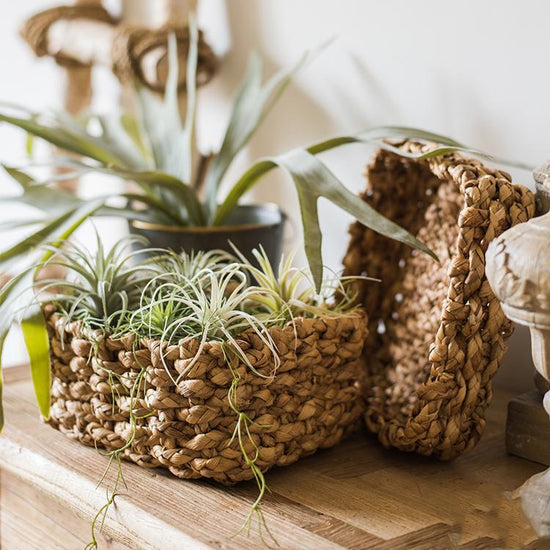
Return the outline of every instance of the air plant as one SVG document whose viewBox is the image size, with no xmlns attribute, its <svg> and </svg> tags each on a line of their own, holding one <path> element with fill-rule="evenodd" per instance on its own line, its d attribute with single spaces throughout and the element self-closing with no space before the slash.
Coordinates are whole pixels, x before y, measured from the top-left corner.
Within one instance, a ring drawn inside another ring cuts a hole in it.
<svg viewBox="0 0 550 550">
<path fill-rule="evenodd" d="M 325 197 L 374 230 L 431 254 L 429 250 L 413 236 L 375 211 L 346 188 L 315 155 L 322 152 L 352 142 L 365 141 L 391 148 L 382 138 L 404 133 L 396 129 L 375 130 L 358 136 L 344 136 L 257 162 L 235 182 L 226 198 L 220 198 L 219 191 L 221 182 L 235 158 L 246 145 L 290 82 L 292 77 L 311 57 L 308 53 L 291 69 L 281 71 L 262 85 L 262 63 L 258 56 L 252 55 L 245 76 L 236 96 L 224 139 L 218 152 L 207 161 L 204 155 L 198 164 L 194 164 L 195 152 L 196 73 L 198 32 L 195 21 L 190 19 L 190 44 L 187 62 L 187 108 L 184 124 L 180 118 L 178 95 L 178 64 L 176 39 L 171 35 L 168 42 L 169 72 L 163 101 L 146 89 L 137 89 L 141 116 L 124 113 L 118 117 L 91 116 L 82 121 L 61 113 L 40 114 L 6 105 L 0 121 L 21 128 L 30 135 L 46 141 L 69 154 L 77 154 L 81 161 L 69 156 L 52 161 L 51 166 L 64 166 L 66 172 L 41 180 L 18 168 L 3 166 L 20 186 L 21 196 L 1 199 L 3 203 L 19 202 L 32 206 L 39 214 L 29 218 L 1 224 L 4 230 L 30 227 L 32 232 L 0 254 L 0 271 L 17 273 L 0 291 L 0 359 L 4 341 L 14 320 L 20 320 L 29 352 L 32 373 L 38 384 L 37 395 L 43 415 L 47 417 L 49 409 L 48 392 L 44 388 L 49 379 L 48 346 L 45 319 L 33 296 L 32 285 L 40 268 L 81 224 L 91 216 L 114 215 L 127 219 L 181 226 L 222 225 L 244 195 L 268 172 L 277 166 L 283 167 L 290 175 L 296 187 L 302 215 L 306 256 L 317 288 L 322 284 L 321 234 L 317 209 L 318 198 Z M 52 185 L 58 181 L 92 172 L 109 174 L 136 183 L 137 191 L 109 192 L 92 200 L 84 200 Z M 449 143 L 432 154 L 453 150 L 456 146 Z M 112 202 L 114 198 L 125 199 L 126 207 Z M 433 139 L 433 135 L 423 134 L 424 138 Z M 44 253 L 44 243 L 51 243 Z M 4 423 L 0 412 L 0 426 Z"/>
<path fill-rule="evenodd" d="M 110 332 L 115 329 L 123 312 L 134 309 L 139 303 L 143 287 L 153 277 L 159 273 L 160 266 L 153 261 L 141 262 L 135 259 L 143 254 L 144 250 L 131 250 L 137 243 L 144 245 L 144 240 L 137 237 L 127 237 L 120 240 L 109 250 L 105 249 L 99 236 L 96 232 L 96 251 L 91 253 L 76 242 L 67 241 L 62 248 L 49 245 L 45 248 L 55 254 L 45 265 L 61 267 L 66 273 L 66 277 L 40 281 L 38 301 L 45 301 L 53 292 L 54 296 L 53 302 L 65 316 L 67 321 L 80 320 L 89 328 L 99 328 L 106 332 Z"/>
<path fill-rule="evenodd" d="M 325 276 L 319 290 L 315 287 L 311 274 L 307 269 L 294 267 L 293 263 L 296 250 L 282 258 L 276 271 L 273 267 L 264 249 L 260 247 L 252 251 L 257 265 L 252 263 L 235 248 L 235 253 L 241 262 L 242 269 L 248 273 L 257 284 L 251 288 L 255 291 L 251 298 L 251 303 L 255 304 L 256 315 L 268 315 L 279 319 L 284 322 L 290 321 L 297 317 L 312 317 L 324 315 L 339 315 L 349 312 L 355 305 L 355 294 L 351 292 L 351 287 L 346 284 L 351 279 L 378 281 L 368 277 L 344 277 L 340 274 L 325 269 Z"/>
<path fill-rule="evenodd" d="M 178 272 L 167 272 L 159 275 L 153 279 L 144 287 L 139 308 L 129 314 L 127 323 L 119 326 L 119 333 L 130 331 L 150 337 L 158 337 L 161 343 L 172 343 L 189 337 L 199 341 L 198 357 L 206 342 L 217 341 L 229 345 L 249 367 L 253 368 L 245 354 L 241 349 L 236 339 L 237 335 L 250 329 L 256 333 L 272 353 L 274 362 L 278 363 L 278 355 L 268 329 L 275 321 L 273 317 L 267 318 L 254 315 L 247 307 L 255 294 L 255 288 L 250 286 L 247 275 L 236 262 L 224 263 L 217 263 L 217 259 L 231 257 L 223 252 L 213 252 L 209 256 L 212 263 L 199 266 L 205 256 L 197 255 L 191 257 L 185 253 L 181 254 L 183 264 L 187 264 L 191 276 L 187 277 Z M 189 370 L 193 364 L 192 360 L 186 369 Z M 158 259 L 165 265 L 166 259 Z M 184 371 L 179 378 L 185 375 Z"/>
<path fill-rule="evenodd" d="M 114 215 L 127 219 L 181 226 L 222 226 L 243 196 L 274 168 L 281 167 L 289 174 L 296 188 L 302 220 L 305 251 L 313 283 L 318 294 L 323 283 L 322 236 L 318 216 L 318 199 L 324 197 L 375 231 L 433 255 L 431 251 L 408 232 L 380 214 L 346 188 L 318 157 L 319 153 L 352 143 L 368 143 L 406 157 L 420 159 L 456 151 L 479 153 L 443 136 L 410 128 L 394 127 L 375 128 L 358 134 L 341 136 L 256 162 L 231 186 L 226 197 L 219 196 L 220 185 L 233 161 L 246 145 L 289 84 L 293 75 L 313 57 L 308 53 L 293 67 L 278 73 L 262 85 L 262 63 L 258 55 L 252 55 L 244 78 L 236 95 L 225 136 L 218 152 L 195 163 L 196 68 L 198 32 L 195 21 L 190 19 L 190 44 L 187 62 L 187 107 L 184 124 L 181 120 L 177 94 L 178 66 L 176 38 L 171 35 L 168 42 L 169 72 L 163 101 L 146 89 L 137 89 L 140 108 L 139 117 L 124 113 L 117 117 L 92 116 L 80 121 L 62 113 L 40 114 L 21 108 L 5 105 L 0 121 L 20 128 L 70 154 L 77 154 L 83 160 L 76 160 L 74 156 L 51 161 L 52 166 L 60 165 L 70 171 L 41 180 L 18 168 L 3 166 L 20 186 L 21 196 L 0 199 L 0 203 L 20 202 L 34 207 L 39 214 L 29 218 L 0 224 L 3 229 L 32 228 L 32 232 L 0 254 L 0 271 L 17 273 L 0 291 L 0 358 L 4 341 L 13 321 L 20 320 L 30 353 L 31 371 L 41 384 L 49 379 L 47 360 L 48 353 L 45 320 L 33 297 L 32 284 L 39 269 L 85 220 L 93 216 Z M 85 200 L 53 186 L 57 181 L 93 172 L 109 174 L 136 183 L 137 191 L 110 192 L 91 200 Z M 414 139 L 440 144 L 421 154 L 410 154 L 391 143 L 388 139 Z M 43 414 L 47 415 L 49 398 L 44 391 L 39 400 Z M 113 202 L 114 198 L 125 199 L 125 207 Z M 51 247 L 45 251 L 42 245 L 49 242 Z"/>
</svg>

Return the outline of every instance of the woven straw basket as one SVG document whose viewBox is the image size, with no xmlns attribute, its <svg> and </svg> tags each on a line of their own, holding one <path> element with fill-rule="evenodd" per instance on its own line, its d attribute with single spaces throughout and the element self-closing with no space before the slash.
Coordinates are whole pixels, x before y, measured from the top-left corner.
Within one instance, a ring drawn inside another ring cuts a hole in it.
<svg viewBox="0 0 550 550">
<path fill-rule="evenodd" d="M 101 333 L 84 334 L 79 322 L 68 323 L 48 306 L 46 310 L 52 350 L 52 403 L 50 423 L 61 431 L 83 443 L 112 451 L 124 447 L 131 434 L 130 415 L 131 402 L 136 417 L 135 440 L 121 455 L 142 466 L 167 468 L 180 478 L 212 478 L 225 484 L 252 478 L 253 473 L 245 461 L 237 438 L 232 439 L 239 415 L 230 406 L 228 394 L 236 374 L 240 379 L 233 402 L 237 409 L 253 421 L 248 425 L 253 443 L 245 436 L 244 445 L 247 454 L 252 457 L 258 448 L 257 466 L 263 471 L 275 466 L 285 466 L 318 449 L 336 444 L 357 425 L 364 410 L 358 381 L 363 373 L 361 354 L 367 330 L 365 315 L 359 310 L 343 316 L 318 319 L 296 318 L 294 324 L 268 329 L 279 351 L 280 363 L 273 377 L 273 357 L 260 338 L 252 330 L 241 334 L 237 340 L 257 374 L 241 361 L 234 361 L 229 366 L 220 343 L 207 343 L 186 375 L 176 387 L 172 379 L 189 366 L 200 346 L 196 340 L 187 340 L 161 349 L 159 341 L 143 339 L 139 342 L 131 333 L 121 339 L 102 338 Z M 129 390 L 141 370 L 145 369 L 143 390 L 133 402 Z"/>
<path fill-rule="evenodd" d="M 490 241 L 512 225 L 527 221 L 534 213 L 534 196 L 527 188 L 512 184 L 508 173 L 483 167 L 479 161 L 463 158 L 457 154 L 423 160 L 408 159 L 380 150 L 367 169 L 368 186 L 362 198 L 391 219 L 408 229 L 438 254 L 440 265 L 425 255 L 382 237 L 356 223 L 350 228 L 351 240 L 344 262 L 346 275 L 364 274 L 381 279 L 381 283 L 362 283 L 359 293 L 369 315 L 369 334 L 364 351 L 368 368 L 365 394 L 367 402 L 366 425 L 387 446 L 449 460 L 475 446 L 485 428 L 484 412 L 492 397 L 491 379 L 499 367 L 505 350 L 504 339 L 511 334 L 511 322 L 507 320 L 485 277 L 485 252 Z M 429 146 L 406 142 L 399 145 L 405 151 L 417 153 Z"/>
</svg>

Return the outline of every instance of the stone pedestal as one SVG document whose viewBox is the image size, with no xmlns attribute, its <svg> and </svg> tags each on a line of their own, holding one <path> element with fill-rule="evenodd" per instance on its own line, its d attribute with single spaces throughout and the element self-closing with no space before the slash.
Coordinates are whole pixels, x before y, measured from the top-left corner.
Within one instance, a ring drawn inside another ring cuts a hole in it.
<svg viewBox="0 0 550 550">
<path fill-rule="evenodd" d="M 490 244 L 486 257 L 486 272 L 492 288 L 501 303 L 502 309 L 508 318 L 530 328 L 533 360 L 537 370 L 536 389 L 517 397 L 510 402 L 508 408 L 506 443 L 508 452 L 550 466 L 550 342 L 550 236 L 550 161 L 533 173 L 537 192 L 537 217 L 524 224 L 516 226 L 505 232 Z"/>
</svg>

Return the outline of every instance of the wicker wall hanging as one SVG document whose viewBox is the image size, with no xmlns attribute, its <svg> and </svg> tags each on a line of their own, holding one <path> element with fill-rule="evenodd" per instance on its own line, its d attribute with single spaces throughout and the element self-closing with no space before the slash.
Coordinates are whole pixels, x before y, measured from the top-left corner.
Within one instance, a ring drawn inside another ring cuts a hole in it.
<svg viewBox="0 0 550 550">
<path fill-rule="evenodd" d="M 505 350 L 504 339 L 511 334 L 512 326 L 506 318 L 485 277 L 485 252 L 490 241 L 512 225 L 526 221 L 534 215 L 534 195 L 524 187 L 512 184 L 509 174 L 484 167 L 480 162 L 454 154 L 425 160 L 411 160 L 386 151 L 379 151 L 367 169 L 368 186 L 362 197 L 378 210 L 415 234 L 439 255 L 440 264 L 395 242 L 381 237 L 357 223 L 350 227 L 351 240 L 344 262 L 346 275 L 366 274 L 382 279 L 381 283 L 366 283 L 360 289 L 360 298 L 369 314 L 369 333 L 364 352 L 368 369 L 365 393 L 367 402 L 366 425 L 387 446 L 449 460 L 475 446 L 485 427 L 484 412 L 492 397 L 491 379 L 499 367 Z M 399 145 L 404 150 L 415 153 L 426 150 L 427 145 L 405 142 Z"/>
</svg>

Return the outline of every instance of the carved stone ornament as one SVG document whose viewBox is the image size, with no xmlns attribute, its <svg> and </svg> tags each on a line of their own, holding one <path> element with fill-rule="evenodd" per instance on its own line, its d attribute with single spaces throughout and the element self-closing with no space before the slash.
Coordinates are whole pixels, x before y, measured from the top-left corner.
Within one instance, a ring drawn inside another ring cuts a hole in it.
<svg viewBox="0 0 550 550">
<path fill-rule="evenodd" d="M 530 327 L 533 361 L 538 372 L 545 380 L 547 384 L 538 384 L 539 390 L 547 390 L 550 379 L 550 170 L 550 162 L 534 173 L 537 192 L 536 199 L 539 216 L 509 229 L 491 243 L 486 254 L 486 273 L 495 295 L 499 298 L 503 310 L 507 317 L 518 323 Z M 514 495 L 520 498 L 523 511 L 539 537 L 550 537 L 550 469 L 531 477 Z M 537 416 L 523 413 L 523 422 L 529 422 L 519 434 L 521 441 L 533 449 L 543 449 L 548 445 L 546 428 L 539 425 L 537 430 Z M 513 426 L 516 430 L 522 420 L 522 416 L 511 422 L 510 416 L 515 411 L 513 406 L 508 412 L 507 435 L 507 449 L 521 456 L 528 456 L 523 448 L 510 450 L 508 440 Z M 542 400 L 545 412 L 550 416 L 550 391 L 546 391 Z M 537 407 L 536 403 L 531 406 L 531 414 Z M 522 395 L 514 400 L 520 404 Z"/>
<path fill-rule="evenodd" d="M 546 165 L 534 174 L 537 190 L 537 209 L 542 215 L 522 224 L 517 225 L 508 230 L 490 244 L 486 256 L 486 272 L 493 291 L 500 300 L 502 308 L 507 317 L 518 323 L 530 327 L 533 359 L 537 370 L 546 380 L 550 380 L 550 214 L 548 210 L 550 203 L 550 165 Z M 550 403 L 545 403 L 546 410 L 550 415 Z"/>
</svg>

